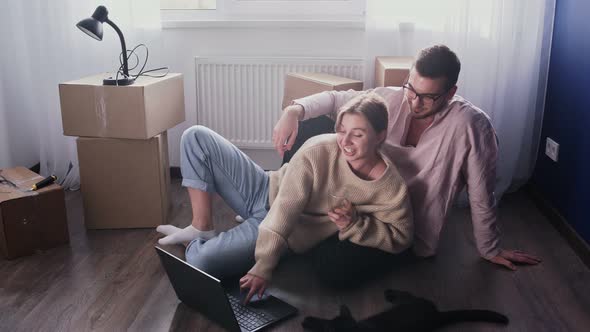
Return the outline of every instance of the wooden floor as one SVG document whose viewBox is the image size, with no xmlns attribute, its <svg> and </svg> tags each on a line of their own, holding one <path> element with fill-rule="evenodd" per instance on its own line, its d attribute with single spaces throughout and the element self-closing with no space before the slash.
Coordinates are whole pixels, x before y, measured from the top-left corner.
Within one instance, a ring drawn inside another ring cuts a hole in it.
<svg viewBox="0 0 590 332">
<path fill-rule="evenodd" d="M 516 272 L 511 272 L 479 259 L 474 246 L 468 209 L 457 209 L 446 227 L 438 257 L 417 263 L 403 270 L 396 271 L 362 288 L 341 293 L 321 288 L 302 258 L 296 258 L 281 265 L 276 274 L 271 292 L 300 309 L 299 315 L 274 327 L 270 331 L 299 331 L 302 318 L 306 315 L 329 317 L 335 315 L 341 302 L 349 305 L 355 317 L 364 317 L 386 308 L 382 295 L 384 288 L 407 290 L 435 301 L 441 309 L 470 308 L 487 308 L 505 313 L 511 320 L 510 326 L 502 327 L 481 323 L 459 324 L 440 331 L 590 331 L 590 272 L 524 193 L 515 193 L 504 197 L 500 207 L 500 217 L 506 246 L 521 249 L 541 256 L 544 260 L 540 266 L 522 267 Z M 179 302 L 161 266 L 153 248 L 159 236 L 153 229 L 88 231 L 84 229 L 81 194 L 77 191 L 66 194 L 71 241 L 70 245 L 12 261 L 0 259 L 0 331 L 223 331 L 219 327 Z M 170 219 L 172 224 L 186 226 L 191 217 L 188 196 L 177 181 L 173 181 L 172 190 L 173 206 Z M 233 213 L 220 200 L 215 200 L 216 224 L 220 230 L 234 226 Z M 180 248 L 172 248 L 180 254 Z"/>
</svg>

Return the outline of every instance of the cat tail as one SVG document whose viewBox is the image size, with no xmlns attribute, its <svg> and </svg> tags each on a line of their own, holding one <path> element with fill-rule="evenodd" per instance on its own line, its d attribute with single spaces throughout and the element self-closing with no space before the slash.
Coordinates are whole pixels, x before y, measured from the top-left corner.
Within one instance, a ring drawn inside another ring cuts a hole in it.
<svg viewBox="0 0 590 332">
<path fill-rule="evenodd" d="M 439 320 L 442 326 L 444 325 L 462 322 L 487 322 L 503 324 L 508 324 L 509 320 L 506 316 L 497 312 L 488 310 L 455 310 L 451 311 L 444 311 L 439 313 Z"/>
</svg>

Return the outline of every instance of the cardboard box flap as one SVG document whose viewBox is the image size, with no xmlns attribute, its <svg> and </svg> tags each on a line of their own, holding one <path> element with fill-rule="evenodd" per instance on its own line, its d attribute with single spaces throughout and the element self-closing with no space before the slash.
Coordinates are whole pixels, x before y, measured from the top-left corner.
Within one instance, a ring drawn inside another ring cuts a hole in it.
<svg viewBox="0 0 590 332">
<path fill-rule="evenodd" d="M 334 90 L 347 90 L 351 89 L 356 90 L 362 90 L 363 86 L 363 82 L 358 80 L 321 73 L 303 72 L 305 73 L 287 73 L 285 77 L 285 81 L 282 106 L 283 109 L 290 104 L 292 100 L 308 96 L 320 92 Z"/>
<path fill-rule="evenodd" d="M 409 74 L 413 61 L 413 57 L 384 56 L 379 56 L 375 58 L 375 87 L 392 86 L 402 86 Z"/>
<path fill-rule="evenodd" d="M 409 69 L 412 65 L 414 58 L 410 57 L 387 56 L 379 56 L 378 59 L 382 64 L 382 65 L 388 69 Z"/>
<path fill-rule="evenodd" d="M 59 185 L 53 184 L 44 188 L 34 191 L 28 191 L 34 184 L 42 180 L 44 178 L 26 168 L 21 166 L 13 168 L 0 170 L 0 203 L 12 199 L 21 198 L 21 197 L 38 195 L 39 193 L 61 188 Z"/>
<path fill-rule="evenodd" d="M 107 86 L 103 85 L 103 79 L 114 76 L 110 73 L 102 73 L 94 75 L 74 80 L 60 83 L 60 85 L 85 85 L 98 86 L 102 88 L 126 89 L 130 89 L 142 87 L 163 81 L 159 78 L 145 76 L 141 76 L 136 79 L 132 85 L 124 86 Z M 176 77 L 182 75 L 179 73 L 170 73 L 166 76 L 169 78 Z"/>
</svg>

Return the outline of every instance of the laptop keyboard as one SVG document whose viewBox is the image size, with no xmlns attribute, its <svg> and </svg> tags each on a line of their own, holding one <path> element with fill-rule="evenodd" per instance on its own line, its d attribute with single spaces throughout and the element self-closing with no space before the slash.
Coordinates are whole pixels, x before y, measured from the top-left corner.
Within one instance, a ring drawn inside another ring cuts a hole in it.
<svg viewBox="0 0 590 332">
<path fill-rule="evenodd" d="M 228 294 L 229 301 L 239 324 L 249 330 L 253 330 L 266 324 L 272 321 L 273 318 L 263 313 L 259 313 L 251 310 L 247 307 L 241 304 L 239 299 L 232 295 Z"/>
</svg>

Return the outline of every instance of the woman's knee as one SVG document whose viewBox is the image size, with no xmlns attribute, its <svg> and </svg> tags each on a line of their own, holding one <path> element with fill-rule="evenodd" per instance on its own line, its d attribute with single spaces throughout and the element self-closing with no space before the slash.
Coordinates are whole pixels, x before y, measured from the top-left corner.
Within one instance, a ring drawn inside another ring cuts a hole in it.
<svg viewBox="0 0 590 332">
<path fill-rule="evenodd" d="M 213 274 L 217 269 L 217 264 L 219 264 L 219 260 L 214 250 L 209 249 L 208 247 L 203 245 L 205 243 L 193 243 L 186 252 L 186 261 L 191 265 L 199 269 L 208 273 Z"/>
<path fill-rule="evenodd" d="M 209 140 L 212 135 L 213 131 L 205 126 L 200 125 L 196 125 L 189 128 L 184 131 L 181 137 L 181 147 L 188 147 L 192 149 L 195 145 L 200 145 L 196 143 L 201 143 L 205 140 Z"/>
</svg>

